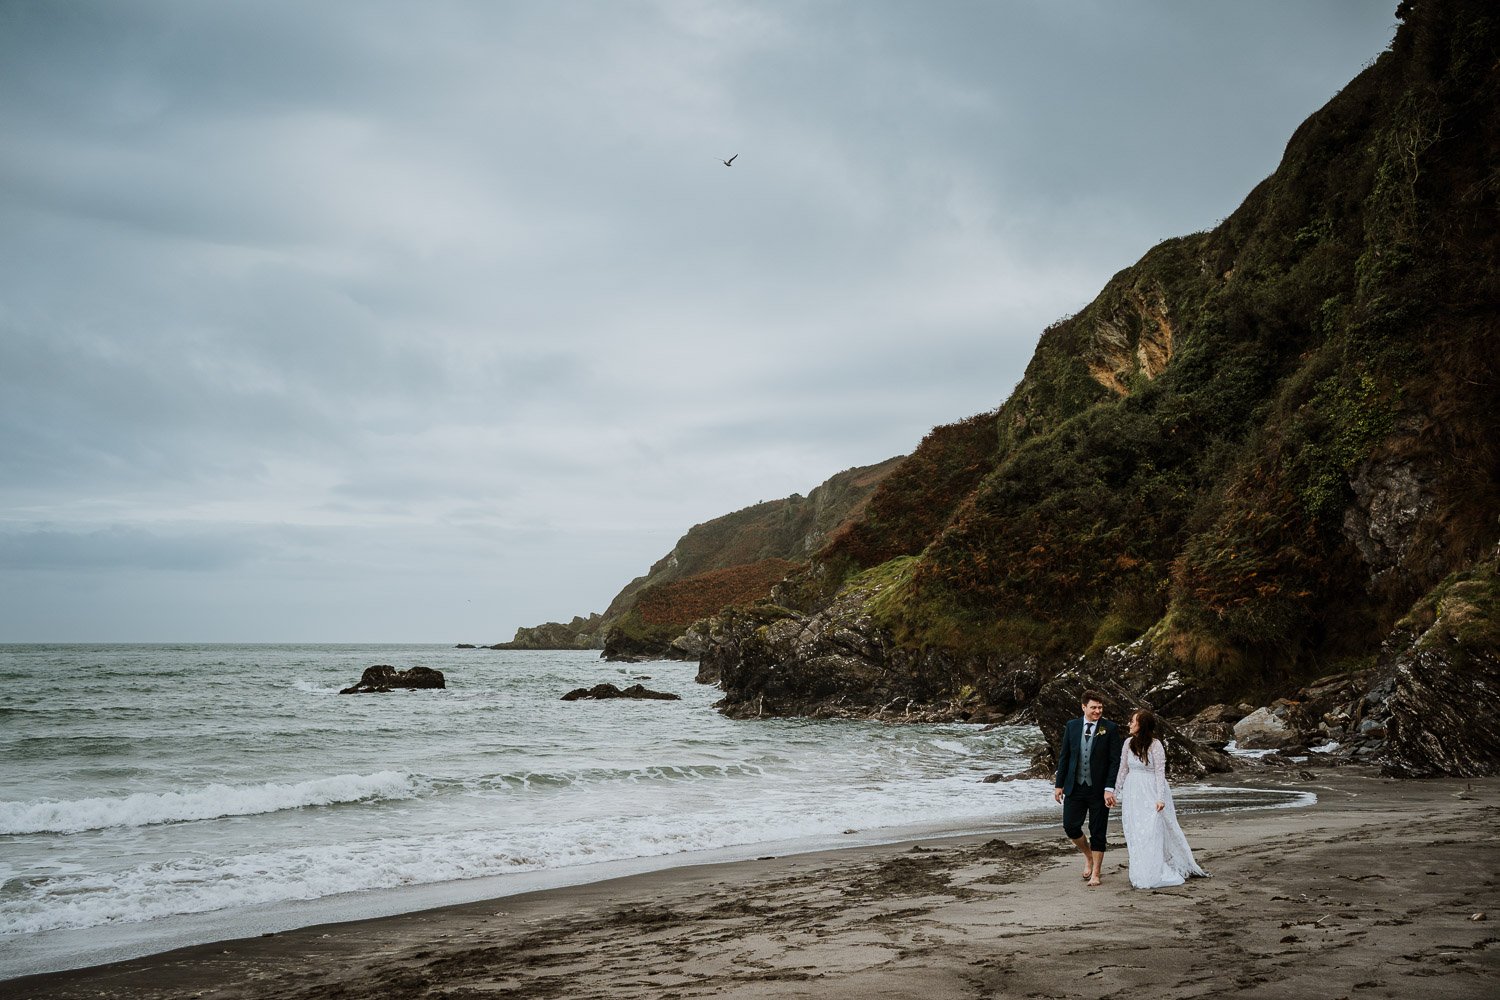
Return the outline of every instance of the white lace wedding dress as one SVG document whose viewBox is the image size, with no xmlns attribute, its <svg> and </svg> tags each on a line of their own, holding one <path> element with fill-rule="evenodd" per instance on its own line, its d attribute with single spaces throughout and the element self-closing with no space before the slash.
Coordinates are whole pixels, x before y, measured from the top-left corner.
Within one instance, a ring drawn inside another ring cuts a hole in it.
<svg viewBox="0 0 1500 1000">
<path fill-rule="evenodd" d="M 1115 784 L 1121 803 L 1121 820 L 1129 856 L 1129 874 L 1132 885 L 1138 888 L 1157 888 L 1182 885 L 1187 877 L 1207 874 L 1197 865 L 1178 823 L 1166 774 L 1166 755 L 1162 742 L 1154 739 L 1144 762 L 1132 752 L 1127 738 Z M 1158 800 L 1166 805 L 1159 813 L 1155 807 Z"/>
</svg>

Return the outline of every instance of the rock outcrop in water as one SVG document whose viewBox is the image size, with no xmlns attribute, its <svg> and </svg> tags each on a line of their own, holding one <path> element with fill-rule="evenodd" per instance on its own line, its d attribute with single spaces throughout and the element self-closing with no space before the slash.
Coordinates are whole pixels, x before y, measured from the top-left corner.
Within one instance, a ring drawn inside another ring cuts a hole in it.
<svg viewBox="0 0 1500 1000">
<path fill-rule="evenodd" d="M 375 665 L 365 669 L 359 682 L 352 686 L 341 690 L 340 694 L 373 693 L 388 693 L 398 689 L 441 689 L 446 687 L 444 674 L 438 670 L 418 665 L 402 671 L 391 665 Z"/>
<path fill-rule="evenodd" d="M 680 700 L 680 696 L 674 693 L 655 691 L 638 684 L 622 689 L 610 683 L 602 683 L 591 688 L 577 688 L 560 697 L 562 701 L 617 699 Z"/>
</svg>

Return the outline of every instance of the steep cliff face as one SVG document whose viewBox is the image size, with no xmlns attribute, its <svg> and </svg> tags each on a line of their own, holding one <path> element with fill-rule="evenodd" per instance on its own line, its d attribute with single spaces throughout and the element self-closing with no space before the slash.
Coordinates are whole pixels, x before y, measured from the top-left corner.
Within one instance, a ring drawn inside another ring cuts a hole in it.
<svg viewBox="0 0 1500 1000">
<path fill-rule="evenodd" d="M 513 641 L 495 645 L 500 649 L 604 649 L 606 657 L 698 656 L 697 646 L 672 645 L 693 623 L 725 607 L 749 604 L 768 597 L 774 584 L 801 566 L 852 519 L 858 517 L 877 487 L 903 460 L 899 457 L 875 465 L 848 469 L 835 475 L 809 493 L 761 503 L 692 527 L 648 572 L 627 584 L 603 613 L 559 623 L 519 628 Z"/>
<path fill-rule="evenodd" d="M 1218 229 L 1165 242 L 1113 279 L 1089 307 L 1045 331 L 1020 386 L 997 411 L 934 431 L 876 492 L 865 512 L 777 591 L 791 617 L 724 636 L 707 656 L 725 678 L 728 711 L 807 711 L 828 690 L 848 702 L 866 685 L 873 701 L 901 697 L 935 705 L 1014 689 L 1019 670 L 1048 675 L 1127 642 L 1187 691 L 1179 709 L 1284 690 L 1333 666 L 1371 668 L 1394 624 L 1447 575 L 1476 566 L 1500 531 L 1500 225 L 1500 20 L 1484 2 L 1404 3 L 1393 47 L 1295 132 L 1279 167 Z M 741 670 L 735 650 L 749 650 L 777 670 Z M 910 665 L 944 663 L 935 675 Z M 842 652 L 828 653 L 831 627 Z"/>
</svg>

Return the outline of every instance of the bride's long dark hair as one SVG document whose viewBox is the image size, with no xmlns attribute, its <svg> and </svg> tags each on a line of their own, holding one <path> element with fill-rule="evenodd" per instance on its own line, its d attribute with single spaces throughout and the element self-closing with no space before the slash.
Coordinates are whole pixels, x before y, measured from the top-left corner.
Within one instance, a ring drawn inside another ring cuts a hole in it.
<svg viewBox="0 0 1500 1000">
<path fill-rule="evenodd" d="M 1137 732 L 1130 737 L 1129 747 L 1131 752 L 1143 762 L 1147 761 L 1150 747 L 1155 737 L 1157 725 L 1157 720 L 1155 716 L 1150 710 L 1142 708 L 1137 710 L 1133 716 L 1137 723 Z"/>
</svg>

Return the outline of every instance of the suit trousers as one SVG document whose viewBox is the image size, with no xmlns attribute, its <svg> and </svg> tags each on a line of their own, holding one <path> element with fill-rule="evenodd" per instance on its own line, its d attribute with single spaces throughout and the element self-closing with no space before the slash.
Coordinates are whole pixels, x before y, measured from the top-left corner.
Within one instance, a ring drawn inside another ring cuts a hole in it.
<svg viewBox="0 0 1500 1000">
<path fill-rule="evenodd" d="M 1073 792 L 1063 797 L 1063 822 L 1065 833 L 1069 838 L 1075 840 L 1082 836 L 1084 821 L 1088 822 L 1090 847 L 1095 852 L 1106 851 L 1106 834 L 1110 808 L 1105 803 L 1103 787 L 1075 783 Z"/>
</svg>

